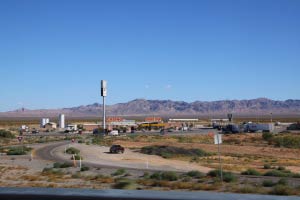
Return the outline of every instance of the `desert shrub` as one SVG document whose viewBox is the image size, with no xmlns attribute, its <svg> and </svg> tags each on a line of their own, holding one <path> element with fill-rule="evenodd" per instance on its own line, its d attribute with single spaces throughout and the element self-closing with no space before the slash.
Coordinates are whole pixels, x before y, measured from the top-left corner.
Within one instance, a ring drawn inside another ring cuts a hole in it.
<svg viewBox="0 0 300 200">
<path fill-rule="evenodd" d="M 221 175 L 221 171 L 219 170 L 213 170 L 209 171 L 207 175 L 211 177 L 219 177 Z"/>
<path fill-rule="evenodd" d="M 154 173 L 150 176 L 150 179 L 159 180 L 161 180 L 161 176 L 160 173 L 156 172 Z"/>
<path fill-rule="evenodd" d="M 128 189 L 126 190 L 130 189 L 134 189 L 134 184 L 132 180 L 124 179 L 119 179 L 121 180 L 116 180 L 118 181 L 114 184 L 113 188 L 116 189 Z"/>
<path fill-rule="evenodd" d="M 288 174 L 278 170 L 271 170 L 273 171 L 269 171 L 264 174 L 264 176 L 268 176 L 281 177 L 287 177 L 290 175 Z"/>
<path fill-rule="evenodd" d="M 53 166 L 53 168 L 67 168 L 72 167 L 72 164 L 68 163 L 54 163 Z"/>
<path fill-rule="evenodd" d="M 179 180 L 178 179 L 178 175 L 174 172 L 160 172 L 162 173 L 157 172 L 155 173 L 153 173 L 150 177 L 150 179 L 157 180 L 173 181 Z"/>
<path fill-rule="evenodd" d="M 25 146 L 19 146 L 17 147 L 10 147 L 8 150 L 7 155 L 25 155 L 30 151 L 33 149 Z"/>
<path fill-rule="evenodd" d="M 264 169 L 271 169 L 273 167 L 269 164 L 264 164 Z"/>
<path fill-rule="evenodd" d="M 148 172 L 144 172 L 143 176 L 141 177 L 146 178 L 150 178 L 150 176 Z"/>
<path fill-rule="evenodd" d="M 300 178 L 300 173 L 293 173 L 292 176 L 294 178 Z"/>
<path fill-rule="evenodd" d="M 226 172 L 223 176 L 223 180 L 228 183 L 233 182 L 237 180 L 237 178 L 234 174 L 230 172 Z"/>
<path fill-rule="evenodd" d="M 120 176 L 125 174 L 126 172 L 126 170 L 124 169 L 118 169 L 118 170 L 110 175 L 115 176 Z"/>
<path fill-rule="evenodd" d="M 198 171 L 191 171 L 186 174 L 190 177 L 197 178 L 201 178 L 205 176 L 204 174 Z"/>
<path fill-rule="evenodd" d="M 281 171 L 285 171 L 287 169 L 285 168 L 286 167 L 281 166 L 277 167 L 277 170 Z"/>
<path fill-rule="evenodd" d="M 233 173 L 229 172 L 223 172 L 223 180 L 226 182 L 232 182 L 237 180 L 237 178 Z M 207 175 L 211 177 L 219 177 L 220 179 L 221 174 L 220 170 L 213 170 L 209 172 L 208 173 Z"/>
<path fill-rule="evenodd" d="M 288 183 L 287 179 L 284 178 L 280 179 L 277 183 L 277 185 L 288 185 Z"/>
<path fill-rule="evenodd" d="M 257 188 L 252 186 L 247 186 L 246 184 L 246 186 L 239 188 L 238 189 L 236 192 L 246 194 L 253 194 L 257 193 Z"/>
<path fill-rule="evenodd" d="M 278 147 L 295 148 L 300 148 L 300 136 L 296 135 L 292 136 L 293 135 L 288 135 L 286 136 L 281 136 L 275 137 L 272 141 L 276 144 L 274 145 Z"/>
<path fill-rule="evenodd" d="M 63 172 L 61 170 L 57 170 L 52 168 L 44 168 L 42 172 L 42 174 L 47 175 L 63 175 Z"/>
<path fill-rule="evenodd" d="M 174 172 L 162 172 L 161 175 L 161 179 L 164 180 L 170 181 L 174 181 L 178 180 L 178 175 Z"/>
<path fill-rule="evenodd" d="M 4 130 L 0 130 L 0 137 L 7 138 L 15 138 L 15 136 L 9 131 Z"/>
<path fill-rule="evenodd" d="M 269 141 L 273 138 L 273 134 L 268 132 L 264 132 L 262 135 L 263 140 L 268 141 Z"/>
<path fill-rule="evenodd" d="M 75 157 L 75 160 L 83 160 L 83 157 L 79 156 L 81 155 L 76 154 L 75 156 L 74 154 L 74 158 L 72 155 L 71 160 L 74 160 Z"/>
<path fill-rule="evenodd" d="M 278 185 L 274 187 L 270 193 L 270 194 L 274 195 L 278 195 L 285 196 L 293 195 L 295 194 L 292 188 L 289 187 L 284 185 Z"/>
<path fill-rule="evenodd" d="M 82 172 L 87 171 L 89 171 L 90 168 L 86 166 L 82 166 L 80 171 Z"/>
<path fill-rule="evenodd" d="M 150 155 L 158 155 L 165 158 L 171 158 L 181 156 L 192 156 L 201 157 L 210 156 L 211 154 L 212 153 L 208 153 L 201 149 L 186 149 L 177 147 L 169 146 L 146 146 L 148 147 L 144 147 L 141 149 L 141 153 L 147 154 Z"/>
<path fill-rule="evenodd" d="M 270 180 L 264 180 L 262 184 L 264 187 L 272 187 L 276 185 L 277 184 Z"/>
<path fill-rule="evenodd" d="M 79 154 L 80 152 L 80 150 L 73 147 L 71 147 L 67 149 L 66 152 L 68 154 Z"/>
<path fill-rule="evenodd" d="M 243 175 L 250 175 L 259 176 L 262 174 L 254 169 L 249 169 L 241 173 Z"/>
</svg>

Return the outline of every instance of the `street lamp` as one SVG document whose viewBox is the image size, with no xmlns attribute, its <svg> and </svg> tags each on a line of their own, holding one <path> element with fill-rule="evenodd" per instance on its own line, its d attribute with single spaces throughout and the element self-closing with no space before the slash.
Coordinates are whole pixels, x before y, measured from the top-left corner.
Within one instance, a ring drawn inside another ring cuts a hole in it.
<svg viewBox="0 0 300 200">
<path fill-rule="evenodd" d="M 106 118 L 105 103 L 105 98 L 107 95 L 107 81 L 105 80 L 101 80 L 101 95 L 103 98 L 103 132 L 105 136 L 106 132 Z"/>
</svg>

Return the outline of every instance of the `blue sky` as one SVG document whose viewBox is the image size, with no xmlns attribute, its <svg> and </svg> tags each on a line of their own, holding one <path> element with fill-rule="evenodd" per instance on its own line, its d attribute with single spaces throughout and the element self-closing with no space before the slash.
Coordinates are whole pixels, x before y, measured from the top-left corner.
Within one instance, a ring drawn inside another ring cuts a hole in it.
<svg viewBox="0 0 300 200">
<path fill-rule="evenodd" d="M 83 105 L 101 101 L 99 85 L 102 78 L 108 80 L 108 103 L 111 104 L 129 101 L 137 98 L 182 100 L 189 102 L 197 100 L 249 99 L 263 97 L 279 100 L 292 99 L 300 99 L 300 1 L 296 0 L 226 0 L 198 0 L 145 0 L 141 1 L 91 0 L 86 1 L 72 0 L 0 0 L 0 112 L 23 107 L 34 109 L 39 108 L 57 108 Z"/>
</svg>

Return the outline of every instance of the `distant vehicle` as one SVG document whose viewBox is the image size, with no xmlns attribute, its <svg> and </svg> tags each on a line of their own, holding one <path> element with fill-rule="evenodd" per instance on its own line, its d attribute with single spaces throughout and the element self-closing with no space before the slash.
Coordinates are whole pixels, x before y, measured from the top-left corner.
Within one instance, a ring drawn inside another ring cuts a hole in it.
<svg viewBox="0 0 300 200">
<path fill-rule="evenodd" d="M 116 130 L 113 130 L 107 134 L 110 136 L 118 136 L 119 134 L 120 133 Z"/>
<path fill-rule="evenodd" d="M 32 134 L 38 134 L 40 132 L 37 130 L 32 130 Z"/>
<path fill-rule="evenodd" d="M 125 148 L 120 145 L 112 145 L 110 148 L 110 153 L 124 153 L 125 149 Z"/>
<path fill-rule="evenodd" d="M 222 128 L 222 132 L 225 134 L 238 133 L 240 132 L 240 128 L 236 125 L 234 124 L 230 124 L 228 125 L 224 128 Z"/>
<path fill-rule="evenodd" d="M 244 128 L 244 131 L 247 132 L 254 132 L 252 133 L 260 131 L 265 132 L 273 132 L 274 130 L 274 124 L 265 124 L 251 123 L 247 123 Z"/>
</svg>

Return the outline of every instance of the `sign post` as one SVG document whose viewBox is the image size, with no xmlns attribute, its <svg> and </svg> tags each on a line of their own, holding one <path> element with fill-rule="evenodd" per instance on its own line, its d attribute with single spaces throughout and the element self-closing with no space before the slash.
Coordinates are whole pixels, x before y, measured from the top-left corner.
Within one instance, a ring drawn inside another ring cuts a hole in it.
<svg viewBox="0 0 300 200">
<path fill-rule="evenodd" d="M 215 133 L 214 139 L 214 143 L 218 145 L 218 153 L 219 161 L 220 177 L 222 183 L 223 181 L 223 170 L 221 156 L 221 149 L 220 144 L 222 144 L 222 134 L 217 133 L 216 135 Z"/>
</svg>

